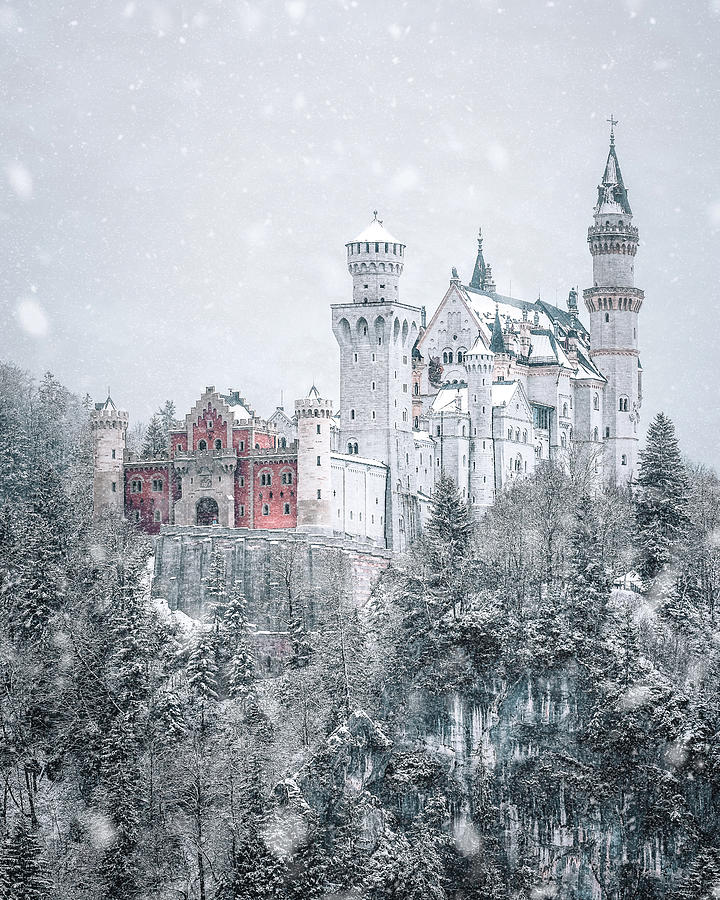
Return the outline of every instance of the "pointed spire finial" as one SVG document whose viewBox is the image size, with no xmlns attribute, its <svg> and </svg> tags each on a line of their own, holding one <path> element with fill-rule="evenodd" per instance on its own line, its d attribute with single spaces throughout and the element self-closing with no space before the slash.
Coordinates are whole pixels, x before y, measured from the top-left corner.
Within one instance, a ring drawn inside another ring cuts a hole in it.
<svg viewBox="0 0 720 900">
<path fill-rule="evenodd" d="M 612 112 L 610 118 L 606 120 L 611 126 L 610 137 L 610 142 L 611 146 L 614 146 L 614 125 L 618 124 L 618 120 L 614 118 L 614 114 L 613 116 Z"/>
<path fill-rule="evenodd" d="M 478 247 L 479 251 L 482 251 L 483 240 L 481 227 L 479 227 L 478 230 Z"/>
<path fill-rule="evenodd" d="M 378 219 L 378 211 L 376 210 L 373 211 L 374 221 L 377 221 Z"/>
<path fill-rule="evenodd" d="M 502 327 L 500 321 L 498 305 L 496 303 L 495 317 L 490 344 L 490 348 L 493 353 L 505 353 L 505 345 L 503 337 Z"/>
</svg>

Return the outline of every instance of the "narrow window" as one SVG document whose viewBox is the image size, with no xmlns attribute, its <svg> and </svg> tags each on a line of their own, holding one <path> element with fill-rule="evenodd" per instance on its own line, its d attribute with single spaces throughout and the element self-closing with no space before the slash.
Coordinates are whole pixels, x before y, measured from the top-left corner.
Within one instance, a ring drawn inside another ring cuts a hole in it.
<svg viewBox="0 0 720 900">
<path fill-rule="evenodd" d="M 112 449 L 112 455 L 111 453 L 112 459 L 116 459 L 116 450 L 114 449 Z"/>
<path fill-rule="evenodd" d="M 321 489 L 317 489 L 317 498 L 318 500 L 322 499 L 321 494 Z"/>
<path fill-rule="evenodd" d="M 321 458 L 318 454 L 317 459 L 317 466 L 320 466 L 321 464 Z"/>
<path fill-rule="evenodd" d="M 351 420 L 355 420 L 355 411 L 356 410 L 352 409 L 350 411 L 350 418 Z"/>
<path fill-rule="evenodd" d="M 610 437 L 610 428 L 608 427 L 606 427 L 605 432 L 605 437 L 608 438 Z"/>
<path fill-rule="evenodd" d="M 289 515 L 290 513 L 290 503 L 285 502 L 287 503 L 284 503 L 283 511 L 284 515 Z"/>
<path fill-rule="evenodd" d="M 200 440 L 198 444 L 198 449 L 202 451 L 206 450 L 207 448 L 207 444 L 205 440 Z"/>
<path fill-rule="evenodd" d="M 212 419 L 207 422 L 207 430 L 213 430 L 214 426 L 213 420 Z"/>
<path fill-rule="evenodd" d="M 163 483 L 161 479 L 153 479 L 152 484 L 152 492 L 162 492 L 163 488 Z"/>
<path fill-rule="evenodd" d="M 161 514 L 160 510 L 155 510 L 154 513 L 154 522 L 159 523 L 161 522 Z"/>
<path fill-rule="evenodd" d="M 317 434 L 321 434 L 321 426 L 319 422 L 316 426 L 316 432 Z"/>
<path fill-rule="evenodd" d="M 239 515 L 240 517 L 244 517 L 245 515 L 245 509 L 244 505 L 240 505 L 239 508 Z"/>
<path fill-rule="evenodd" d="M 111 489 L 114 494 L 116 491 L 116 483 L 114 480 L 111 484 Z"/>
<path fill-rule="evenodd" d="M 220 450 L 222 447 L 222 443 L 220 439 L 216 439 L 214 445 L 216 450 Z"/>
<path fill-rule="evenodd" d="M 627 457 L 624 453 L 621 457 L 621 465 L 626 466 L 627 464 Z"/>
<path fill-rule="evenodd" d="M 268 504 L 263 504 L 262 509 L 262 515 L 264 516 L 268 516 L 270 511 L 269 506 Z"/>
</svg>

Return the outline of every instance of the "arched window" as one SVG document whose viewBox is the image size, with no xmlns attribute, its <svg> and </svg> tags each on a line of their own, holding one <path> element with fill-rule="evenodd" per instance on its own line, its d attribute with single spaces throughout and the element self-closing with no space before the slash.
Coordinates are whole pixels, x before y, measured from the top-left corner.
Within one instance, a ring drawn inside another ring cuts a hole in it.
<svg viewBox="0 0 720 900">
<path fill-rule="evenodd" d="M 513 435 L 513 431 L 512 428 L 508 428 L 508 440 L 512 440 Z"/>
<path fill-rule="evenodd" d="M 283 514 L 286 515 L 290 515 L 290 503 L 286 502 L 285 501 L 283 508 Z"/>
<path fill-rule="evenodd" d="M 355 411 L 356 410 L 352 409 L 350 411 L 350 419 L 353 420 L 355 419 Z"/>
<path fill-rule="evenodd" d="M 610 438 L 610 428 L 609 426 L 605 428 L 605 438 Z"/>
<path fill-rule="evenodd" d="M 627 397 L 621 397 L 619 400 L 619 411 L 624 412 L 628 412 L 629 406 L 629 401 Z"/>
<path fill-rule="evenodd" d="M 351 455 L 353 452 L 353 444 L 352 442 L 348 442 L 348 448 L 347 452 Z"/>
<path fill-rule="evenodd" d="M 279 447 L 282 449 L 286 449 L 287 445 L 287 441 L 285 437 L 281 437 L 279 440 Z"/>
<path fill-rule="evenodd" d="M 593 409 L 595 410 L 599 410 L 599 396 L 596 392 L 593 396 Z"/>
<path fill-rule="evenodd" d="M 520 430 L 516 428 L 515 437 L 516 442 L 520 442 Z"/>
<path fill-rule="evenodd" d="M 419 383 L 416 382 L 414 385 L 414 389 L 413 390 L 415 396 L 419 395 Z"/>
<path fill-rule="evenodd" d="M 561 435 L 561 444 L 562 448 L 566 448 L 567 444 L 567 441 L 565 432 L 564 431 Z"/>
<path fill-rule="evenodd" d="M 605 322 L 608 323 L 609 323 L 609 313 L 605 313 Z"/>
<path fill-rule="evenodd" d="M 442 359 L 443 357 L 443 364 L 452 364 L 454 357 L 453 351 L 451 349 L 447 349 L 443 351 Z"/>
<path fill-rule="evenodd" d="M 626 466 L 627 464 L 627 457 L 624 453 L 621 457 L 621 465 Z"/>
<path fill-rule="evenodd" d="M 415 416 L 413 420 L 413 426 L 415 430 L 419 430 L 419 417 Z"/>
<path fill-rule="evenodd" d="M 457 352 L 457 362 L 461 364 L 464 360 L 466 351 L 462 348 L 460 348 Z"/>
<path fill-rule="evenodd" d="M 220 439 L 216 439 L 214 443 L 214 446 L 216 450 L 218 450 L 222 449 L 222 442 Z"/>
<path fill-rule="evenodd" d="M 540 445 L 536 445 L 535 450 L 535 454 L 536 458 L 540 459 L 542 456 L 542 446 Z"/>
<path fill-rule="evenodd" d="M 202 451 L 206 450 L 207 448 L 207 442 L 204 440 L 200 440 L 198 443 L 198 449 Z"/>
<path fill-rule="evenodd" d="M 594 428 L 593 436 L 593 440 L 596 442 L 600 441 L 599 440 L 599 432 L 597 427 Z"/>
<path fill-rule="evenodd" d="M 263 504 L 262 507 L 262 514 L 263 516 L 267 516 L 271 513 L 270 512 L 269 504 Z"/>
<path fill-rule="evenodd" d="M 358 453 L 358 444 L 359 443 L 355 442 L 353 444 L 353 452 L 356 456 Z"/>
<path fill-rule="evenodd" d="M 522 436 L 523 443 L 527 443 L 528 438 L 528 434 L 527 430 L 523 430 L 523 438 Z"/>
<path fill-rule="evenodd" d="M 568 417 L 568 407 L 567 403 L 564 403 L 562 409 L 562 416 L 566 418 Z"/>
</svg>

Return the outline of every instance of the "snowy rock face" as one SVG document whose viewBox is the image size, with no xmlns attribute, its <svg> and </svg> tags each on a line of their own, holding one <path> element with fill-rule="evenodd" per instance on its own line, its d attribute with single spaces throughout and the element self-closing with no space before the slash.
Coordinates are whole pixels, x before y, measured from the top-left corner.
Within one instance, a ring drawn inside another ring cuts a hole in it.
<svg viewBox="0 0 720 900">
<path fill-rule="evenodd" d="M 362 712 L 354 713 L 292 782 L 309 806 L 331 821 L 337 804 L 356 803 L 361 818 L 364 849 L 372 853 L 388 829 L 409 828 L 442 795 L 450 816 L 446 829 L 459 852 L 468 857 L 477 853 L 489 836 L 478 830 L 477 822 L 488 819 L 512 869 L 529 868 L 540 875 L 533 896 L 598 900 L 625 895 L 614 893 L 620 871 L 632 860 L 640 860 L 640 872 L 660 878 L 672 870 L 682 846 L 682 828 L 667 837 L 658 831 L 653 809 L 658 799 L 651 784 L 641 792 L 631 784 L 630 771 L 605 771 L 605 762 L 594 746 L 585 691 L 575 666 L 509 681 L 498 678 L 451 695 L 415 696 L 392 739 Z"/>
</svg>

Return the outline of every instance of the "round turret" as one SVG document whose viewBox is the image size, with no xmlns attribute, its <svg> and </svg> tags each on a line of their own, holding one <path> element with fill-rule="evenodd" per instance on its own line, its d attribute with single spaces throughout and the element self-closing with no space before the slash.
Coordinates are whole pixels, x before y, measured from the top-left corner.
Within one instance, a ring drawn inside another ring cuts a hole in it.
<svg viewBox="0 0 720 900">
<path fill-rule="evenodd" d="M 331 498 L 331 456 L 332 400 L 322 399 L 314 385 L 306 398 L 295 401 L 298 435 L 297 522 L 298 530 L 332 533 Z"/>
<path fill-rule="evenodd" d="M 124 505 L 124 482 L 123 463 L 129 417 L 127 412 L 116 408 L 109 396 L 104 404 L 97 404 L 91 412 L 91 419 L 90 423 L 93 437 L 94 453 L 93 502 L 94 514 L 98 518 L 105 510 L 121 515 Z"/>
<path fill-rule="evenodd" d="M 477 516 L 494 502 L 494 469 L 492 431 L 492 386 L 494 366 L 494 354 L 479 336 L 473 348 L 466 353 L 464 359 L 468 388 L 468 410 L 470 418 L 469 498 L 471 505 Z"/>
<path fill-rule="evenodd" d="M 406 246 L 387 231 L 375 212 L 375 219 L 354 240 L 346 244 L 348 269 L 353 278 L 353 300 L 357 303 L 395 302 L 399 300 L 399 278 L 403 270 Z"/>
</svg>

